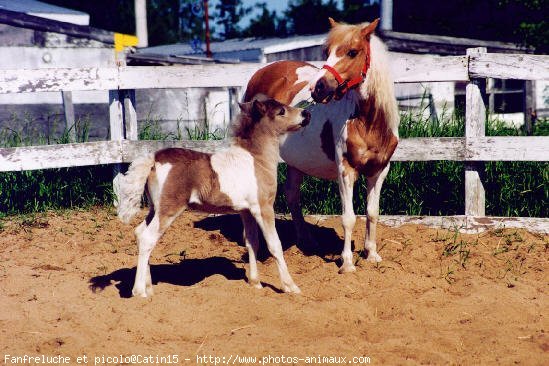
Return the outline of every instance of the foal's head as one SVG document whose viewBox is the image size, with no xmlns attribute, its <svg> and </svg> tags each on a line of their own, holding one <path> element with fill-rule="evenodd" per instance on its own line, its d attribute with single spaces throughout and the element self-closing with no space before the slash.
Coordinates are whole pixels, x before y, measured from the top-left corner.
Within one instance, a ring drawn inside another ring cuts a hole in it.
<svg viewBox="0 0 549 366">
<path fill-rule="evenodd" d="M 323 67 L 311 81 L 309 86 L 314 100 L 321 103 L 327 103 L 333 98 L 339 99 L 344 95 L 347 90 L 360 84 L 364 79 L 370 64 L 370 38 L 378 24 L 379 19 L 374 20 L 372 23 L 366 23 L 355 25 L 351 25 L 338 23 L 329 17 L 331 28 L 326 41 L 325 50 L 326 62 Z"/>
<path fill-rule="evenodd" d="M 296 131 L 305 126 L 310 122 L 311 115 L 308 111 L 301 108 L 292 107 L 281 103 L 273 99 L 269 99 L 263 95 L 258 95 L 250 102 L 239 104 L 241 110 L 240 119 L 233 131 L 235 136 L 246 139 L 251 138 L 254 131 L 270 135 L 270 136 L 277 137 L 291 131 Z"/>
</svg>

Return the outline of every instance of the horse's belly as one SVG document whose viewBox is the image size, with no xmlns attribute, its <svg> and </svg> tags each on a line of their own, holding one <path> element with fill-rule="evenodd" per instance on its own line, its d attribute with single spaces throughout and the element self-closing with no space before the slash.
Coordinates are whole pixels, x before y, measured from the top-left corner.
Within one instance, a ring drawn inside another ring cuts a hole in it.
<svg viewBox="0 0 549 366">
<path fill-rule="evenodd" d="M 280 146 L 280 157 L 289 165 L 296 168 L 306 174 L 312 176 L 320 178 L 333 180 L 337 178 L 338 174 L 337 166 L 334 160 L 329 159 L 325 152 L 322 150 L 319 135 L 307 127 L 301 131 L 289 134 Z"/>
</svg>

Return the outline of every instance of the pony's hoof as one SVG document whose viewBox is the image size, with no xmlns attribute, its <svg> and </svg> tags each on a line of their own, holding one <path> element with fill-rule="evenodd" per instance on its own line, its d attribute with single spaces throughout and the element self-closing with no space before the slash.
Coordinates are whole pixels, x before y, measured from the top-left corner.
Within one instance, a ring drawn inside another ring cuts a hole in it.
<svg viewBox="0 0 549 366">
<path fill-rule="evenodd" d="M 376 252 L 370 252 L 368 255 L 367 259 L 366 259 L 368 262 L 377 263 L 382 261 L 382 257 Z"/>
<path fill-rule="evenodd" d="M 356 268 L 354 265 L 350 264 L 351 265 L 345 265 L 345 264 L 341 266 L 338 272 L 340 274 L 356 272 Z"/>
<path fill-rule="evenodd" d="M 286 285 L 284 285 L 284 292 L 287 293 L 300 294 L 301 292 L 300 288 L 297 285 L 293 284 L 288 286 Z"/>
<path fill-rule="evenodd" d="M 258 280 L 250 280 L 249 282 L 252 287 L 256 289 L 262 289 L 263 287 L 260 281 Z"/>
<path fill-rule="evenodd" d="M 145 289 L 138 289 L 134 287 L 132 290 L 132 296 L 135 297 L 140 297 L 144 298 L 148 297 L 148 291 Z"/>
</svg>

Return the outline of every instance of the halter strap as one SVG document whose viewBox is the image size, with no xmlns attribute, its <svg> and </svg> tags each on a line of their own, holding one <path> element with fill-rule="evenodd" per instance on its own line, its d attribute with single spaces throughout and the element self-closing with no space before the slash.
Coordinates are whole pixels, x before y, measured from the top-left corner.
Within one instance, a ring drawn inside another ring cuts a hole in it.
<svg viewBox="0 0 549 366">
<path fill-rule="evenodd" d="M 325 64 L 322 68 L 327 70 L 333 75 L 338 83 L 338 86 L 335 93 L 342 97 L 348 90 L 363 82 L 365 79 L 368 70 L 370 66 L 370 47 L 368 46 L 366 53 L 365 62 L 361 71 L 361 75 L 349 80 L 343 80 L 343 79 L 336 69 L 329 65 Z"/>
</svg>

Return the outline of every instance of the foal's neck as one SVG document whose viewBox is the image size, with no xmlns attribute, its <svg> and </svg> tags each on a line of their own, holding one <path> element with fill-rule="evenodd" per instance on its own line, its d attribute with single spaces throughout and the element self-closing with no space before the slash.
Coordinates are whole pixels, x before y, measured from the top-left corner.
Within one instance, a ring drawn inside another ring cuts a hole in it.
<svg viewBox="0 0 549 366">
<path fill-rule="evenodd" d="M 237 138 L 234 144 L 246 150 L 253 156 L 256 168 L 263 170 L 276 178 L 277 167 L 279 156 L 279 137 L 263 133 L 260 131 L 254 131 L 249 138 Z"/>
</svg>

